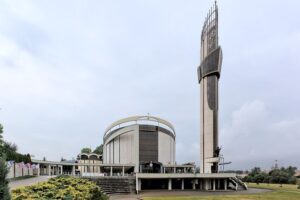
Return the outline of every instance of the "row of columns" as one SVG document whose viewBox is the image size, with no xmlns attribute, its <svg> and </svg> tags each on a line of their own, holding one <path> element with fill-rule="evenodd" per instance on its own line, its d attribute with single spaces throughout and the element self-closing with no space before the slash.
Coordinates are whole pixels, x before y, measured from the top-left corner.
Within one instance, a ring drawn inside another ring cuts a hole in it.
<svg viewBox="0 0 300 200">
<path fill-rule="evenodd" d="M 203 181 L 200 181 L 199 184 L 199 189 L 207 190 L 211 190 L 216 191 L 216 189 L 220 190 L 221 186 L 221 180 L 225 181 L 224 182 L 224 189 L 226 192 L 227 188 L 227 179 L 203 179 Z M 136 183 L 136 189 L 139 191 L 141 191 L 141 179 L 137 178 Z M 198 179 L 194 179 L 193 181 L 192 179 L 192 189 L 195 190 L 196 190 L 196 184 L 198 184 Z M 168 181 L 168 190 L 172 190 L 172 178 L 169 178 Z M 181 179 L 181 190 L 183 190 L 185 189 L 185 185 L 184 180 L 186 179 Z M 211 180 L 212 182 L 212 188 L 211 187 Z"/>
<path fill-rule="evenodd" d="M 39 177 L 41 175 L 48 175 L 48 176 L 55 175 L 62 175 L 63 173 L 63 166 L 61 165 L 52 165 L 48 164 L 50 165 L 46 165 L 46 173 L 44 170 L 40 170 L 39 168 L 38 173 Z M 72 167 L 71 175 L 75 176 L 76 175 L 75 166 L 74 164 Z M 110 166 L 109 176 L 113 176 L 113 166 Z M 121 175 L 124 176 L 125 176 L 125 168 L 123 165 Z M 99 173 L 101 173 L 101 169 L 99 166 L 100 170 L 99 168 Z M 43 174 L 42 173 L 41 171 L 43 171 Z"/>
<path fill-rule="evenodd" d="M 170 167 L 173 168 L 173 173 L 177 173 L 177 169 L 179 168 L 184 170 L 183 171 L 182 173 L 187 173 L 187 167 Z M 163 173 L 166 173 L 166 167 L 163 167 Z M 193 167 L 192 169 L 194 171 L 195 171 Z M 172 172 L 172 169 L 171 170 Z"/>
<path fill-rule="evenodd" d="M 55 175 L 62 175 L 63 171 L 63 166 L 61 165 L 56 166 L 58 165 L 48 165 L 47 168 L 48 176 Z M 41 171 L 39 168 L 39 175 L 41 175 Z M 52 168 L 53 166 L 53 174 L 51 174 Z"/>
</svg>

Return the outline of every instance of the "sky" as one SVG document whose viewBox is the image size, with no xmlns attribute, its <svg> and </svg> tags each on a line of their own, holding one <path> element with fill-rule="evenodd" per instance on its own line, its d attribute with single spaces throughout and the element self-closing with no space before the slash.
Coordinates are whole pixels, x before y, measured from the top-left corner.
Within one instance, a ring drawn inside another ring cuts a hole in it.
<svg viewBox="0 0 300 200">
<path fill-rule="evenodd" d="M 20 152 L 33 154 L 35 159 L 59 160 L 63 157 L 69 159 L 75 158 L 83 147 L 94 148 L 102 143 L 104 130 L 114 121 L 133 115 L 153 115 L 170 121 L 176 128 L 176 159 L 178 164 L 193 161 L 199 164 L 200 154 L 200 89 L 197 79 L 197 68 L 200 63 L 200 34 L 205 17 L 214 0 L 185 0 L 105 1 L 55 1 L 51 0 L 39 1 L 25 1 L 5 0 L 0 3 L 0 122 L 4 127 L 4 140 L 16 143 Z M 218 2 L 219 10 L 219 43 L 223 50 L 223 61 L 219 89 L 219 143 L 226 161 L 232 162 L 226 169 L 248 169 L 257 166 L 267 169 L 273 166 L 277 159 L 280 166 L 294 165 L 300 168 L 300 85 L 298 81 L 300 72 L 300 1 L 292 0 L 249 0 L 241 1 L 227 0 Z"/>
</svg>

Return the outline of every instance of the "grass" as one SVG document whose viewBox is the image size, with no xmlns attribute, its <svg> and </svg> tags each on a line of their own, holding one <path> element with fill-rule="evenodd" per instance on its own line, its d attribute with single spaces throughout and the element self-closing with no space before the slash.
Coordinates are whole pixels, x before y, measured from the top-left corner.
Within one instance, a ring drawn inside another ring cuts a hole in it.
<svg viewBox="0 0 300 200">
<path fill-rule="evenodd" d="M 22 176 L 9 179 L 9 181 L 23 180 L 24 179 L 33 178 L 37 176 L 29 175 L 25 175 L 27 176 Z"/>
<path fill-rule="evenodd" d="M 246 194 L 230 195 L 226 195 L 196 196 L 175 196 L 153 197 L 145 197 L 142 199 L 147 200 L 200 200 L 299 200 L 300 198 L 300 189 L 297 189 L 298 185 L 291 185 L 283 184 L 281 188 L 279 184 L 262 184 L 256 185 L 258 184 L 249 183 L 248 186 L 254 188 L 272 189 L 274 191 L 264 193 L 254 194 Z"/>
</svg>

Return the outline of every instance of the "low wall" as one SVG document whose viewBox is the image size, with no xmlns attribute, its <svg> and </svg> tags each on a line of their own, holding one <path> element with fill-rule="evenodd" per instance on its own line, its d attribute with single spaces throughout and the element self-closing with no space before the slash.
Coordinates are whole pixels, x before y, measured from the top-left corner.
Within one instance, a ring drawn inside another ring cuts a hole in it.
<svg viewBox="0 0 300 200">
<path fill-rule="evenodd" d="M 10 179 L 13 178 L 25 176 L 32 175 L 39 175 L 39 170 L 38 166 L 34 165 L 19 163 L 9 162 L 11 163 L 8 163 L 9 172 L 7 177 Z"/>
</svg>

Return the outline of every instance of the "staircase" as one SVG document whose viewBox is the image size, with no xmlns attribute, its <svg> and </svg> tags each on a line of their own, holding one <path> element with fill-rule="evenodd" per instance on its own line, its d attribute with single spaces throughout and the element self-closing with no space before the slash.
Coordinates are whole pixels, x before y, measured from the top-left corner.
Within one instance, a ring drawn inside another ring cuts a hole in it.
<svg viewBox="0 0 300 200">
<path fill-rule="evenodd" d="M 97 185 L 101 188 L 102 192 L 103 192 L 108 195 L 113 194 L 127 194 L 134 193 L 135 187 L 135 178 L 133 177 L 98 177 L 96 178 L 91 178 L 92 181 L 96 182 Z"/>
<path fill-rule="evenodd" d="M 228 179 L 230 180 L 229 181 L 233 184 L 232 187 L 229 183 L 229 187 L 235 190 L 246 190 L 248 189 L 247 185 L 238 178 L 237 177 L 233 177 Z"/>
</svg>

